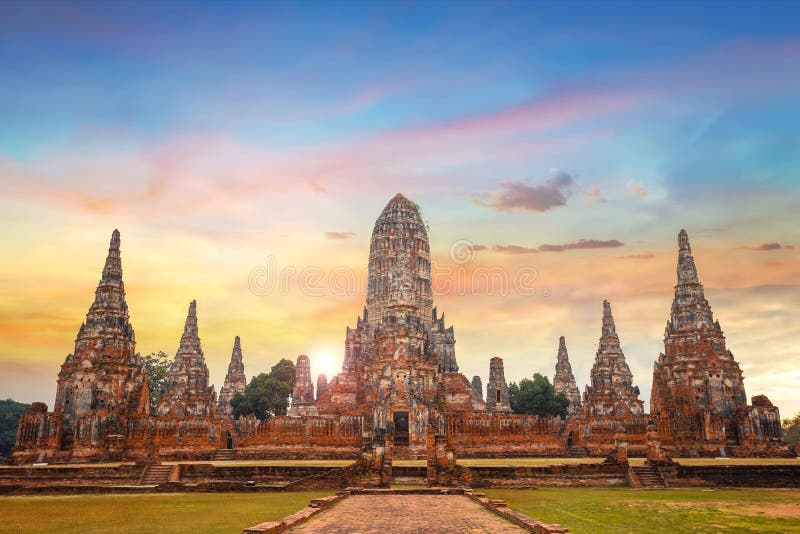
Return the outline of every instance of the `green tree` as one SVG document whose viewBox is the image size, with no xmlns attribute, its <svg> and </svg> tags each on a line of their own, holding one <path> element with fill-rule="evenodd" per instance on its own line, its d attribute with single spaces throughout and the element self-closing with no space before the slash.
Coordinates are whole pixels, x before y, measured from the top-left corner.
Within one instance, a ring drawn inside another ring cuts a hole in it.
<svg viewBox="0 0 800 534">
<path fill-rule="evenodd" d="M 150 403 L 150 411 L 154 412 L 163 389 L 166 384 L 166 379 L 172 365 L 172 361 L 165 352 L 161 351 L 157 353 L 152 353 L 142 358 L 147 371 L 148 384 Z"/>
<path fill-rule="evenodd" d="M 246 387 L 244 393 L 235 395 L 231 401 L 234 417 L 253 415 L 262 420 L 266 420 L 277 415 L 286 415 L 289 405 L 295 373 L 294 365 L 290 360 L 282 359 L 271 369 L 270 373 L 262 373 L 252 378 L 250 382 Z"/>
<path fill-rule="evenodd" d="M 788 419 L 784 419 L 782 424 L 784 435 L 784 441 L 791 446 L 794 446 L 800 443 L 800 411 L 792 418 Z"/>
<path fill-rule="evenodd" d="M 28 411 L 30 405 L 14 401 L 10 398 L 5 400 L 0 401 L 0 464 L 4 457 L 9 455 L 15 443 L 19 420 L 22 414 Z"/>
<path fill-rule="evenodd" d="M 509 386 L 509 399 L 512 410 L 519 414 L 532 414 L 544 417 L 558 416 L 566 417 L 569 400 L 563 395 L 556 395 L 554 387 L 546 376 L 536 373 L 532 380 L 527 378 L 522 379 L 519 384 L 512 382 Z"/>
<path fill-rule="evenodd" d="M 295 372 L 295 364 L 290 360 L 283 358 L 271 368 L 269 375 L 274 377 L 290 385 L 290 387 L 294 384 Z"/>
</svg>

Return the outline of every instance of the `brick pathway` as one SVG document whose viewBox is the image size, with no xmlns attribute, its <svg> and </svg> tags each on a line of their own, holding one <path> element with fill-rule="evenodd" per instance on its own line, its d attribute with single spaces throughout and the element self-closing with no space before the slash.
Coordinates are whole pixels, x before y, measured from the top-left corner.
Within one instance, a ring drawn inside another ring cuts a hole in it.
<svg viewBox="0 0 800 534">
<path fill-rule="evenodd" d="M 456 495 L 355 495 L 347 498 L 303 524 L 287 531 L 293 533 L 357 534 L 424 533 L 520 533 L 526 531 L 501 518 L 464 496 Z"/>
</svg>

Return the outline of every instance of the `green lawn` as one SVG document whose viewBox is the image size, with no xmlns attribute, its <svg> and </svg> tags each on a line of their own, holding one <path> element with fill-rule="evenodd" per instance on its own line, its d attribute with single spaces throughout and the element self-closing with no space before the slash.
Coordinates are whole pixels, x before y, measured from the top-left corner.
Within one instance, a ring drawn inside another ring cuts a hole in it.
<svg viewBox="0 0 800 534">
<path fill-rule="evenodd" d="M 240 533 L 242 529 L 265 521 L 279 519 L 307 506 L 311 499 L 332 494 L 323 490 L 319 491 L 253 494 L 239 493 L 151 494 L 52 496 L 22 496 L 0 497 L 0 533 L 160 533 Z"/>
<path fill-rule="evenodd" d="M 636 490 L 628 488 L 544 488 L 536 490 L 485 490 L 486 496 L 505 500 L 509 506 L 542 521 L 561 524 L 574 534 L 589 533 L 611 533 L 758 532 L 771 532 L 775 533 L 800 532 L 800 490 L 744 489 L 715 490 L 696 488 L 685 488 L 661 490 Z"/>
</svg>

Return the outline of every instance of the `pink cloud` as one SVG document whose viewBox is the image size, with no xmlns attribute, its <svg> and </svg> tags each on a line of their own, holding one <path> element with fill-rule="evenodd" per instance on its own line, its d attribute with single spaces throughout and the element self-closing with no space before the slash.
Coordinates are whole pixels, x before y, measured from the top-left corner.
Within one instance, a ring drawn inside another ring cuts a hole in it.
<svg viewBox="0 0 800 534">
<path fill-rule="evenodd" d="M 626 185 L 626 188 L 628 192 L 628 195 L 637 198 L 642 198 L 646 197 L 648 193 L 644 186 L 633 181 L 629 181 Z"/>
<path fill-rule="evenodd" d="M 543 244 L 537 247 L 530 247 L 515 245 L 493 245 L 491 249 L 493 252 L 507 254 L 533 254 L 543 252 L 563 252 L 569 250 L 615 248 L 623 246 L 625 244 L 617 240 L 608 240 L 580 239 L 570 243 L 556 245 L 548 244 Z"/>
<path fill-rule="evenodd" d="M 557 169 L 552 169 L 550 178 L 542 184 L 530 184 L 523 182 L 501 182 L 499 191 L 474 195 L 472 200 L 478 205 L 500 211 L 519 210 L 533 212 L 544 212 L 556 207 L 565 205 L 571 193 L 572 178 L 569 174 Z"/>
<path fill-rule="evenodd" d="M 330 240 L 343 240 L 350 239 L 354 238 L 356 234 L 352 232 L 347 232 L 325 231 L 325 237 Z"/>
<path fill-rule="evenodd" d="M 746 250 L 762 252 L 778 250 L 785 249 L 794 249 L 794 246 L 790 245 L 782 245 L 776 242 L 770 243 L 762 243 L 754 246 L 742 245 L 736 248 L 742 250 Z"/>
<path fill-rule="evenodd" d="M 657 256 L 651 252 L 644 252 L 642 253 L 638 253 L 625 256 L 619 257 L 625 259 L 644 260 L 648 260 L 653 259 Z"/>
</svg>

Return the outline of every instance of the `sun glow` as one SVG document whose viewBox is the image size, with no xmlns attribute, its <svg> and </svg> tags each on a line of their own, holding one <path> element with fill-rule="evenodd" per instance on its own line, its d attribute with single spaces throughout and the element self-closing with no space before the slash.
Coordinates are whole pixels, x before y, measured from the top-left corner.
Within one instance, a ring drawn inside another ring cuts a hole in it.
<svg viewBox="0 0 800 534">
<path fill-rule="evenodd" d="M 329 348 L 318 348 L 309 355 L 311 360 L 312 374 L 312 380 L 316 381 L 316 377 L 321 373 L 324 373 L 329 380 L 340 371 L 341 361 L 335 355 L 334 351 Z"/>
</svg>

